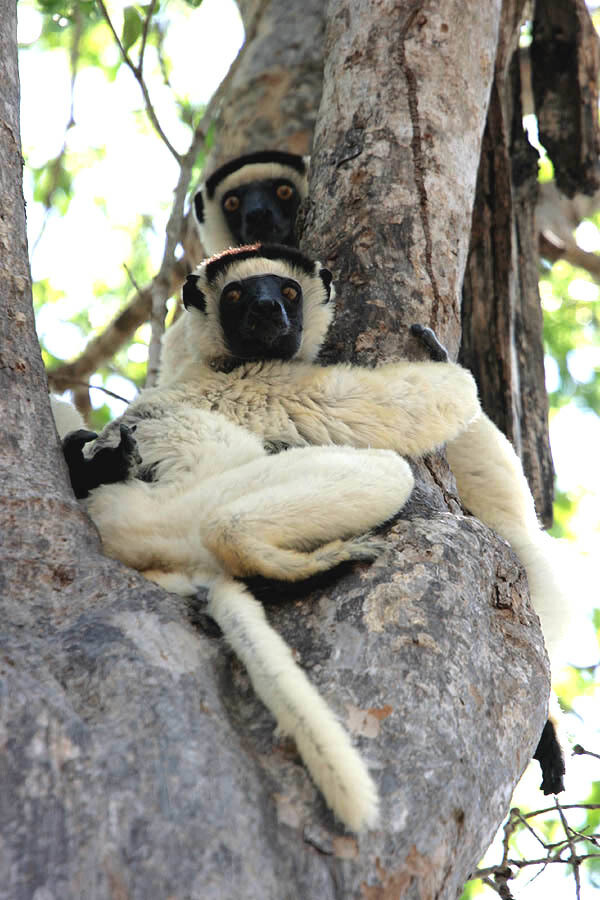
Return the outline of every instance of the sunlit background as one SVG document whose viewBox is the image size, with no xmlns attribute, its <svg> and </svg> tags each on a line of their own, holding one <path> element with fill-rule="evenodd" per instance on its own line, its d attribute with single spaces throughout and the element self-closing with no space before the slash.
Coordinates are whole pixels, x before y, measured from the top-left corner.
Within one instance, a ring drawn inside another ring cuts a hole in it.
<svg viewBox="0 0 600 900">
<path fill-rule="evenodd" d="M 18 5 L 22 102 L 22 139 L 26 164 L 24 184 L 38 333 L 48 367 L 79 356 L 90 336 L 100 333 L 133 294 L 135 284 L 146 285 L 159 268 L 178 166 L 147 120 L 141 90 L 129 69 L 123 64 L 109 30 L 89 2 L 79 4 L 86 16 L 79 33 L 51 1 L 20 0 Z M 556 534 L 570 539 L 593 560 L 600 559 L 600 336 L 600 288 L 591 275 L 562 261 L 541 269 L 540 291 L 546 320 L 546 379 L 551 401 L 550 434 L 557 477 Z M 159 5 L 156 34 L 146 50 L 145 77 L 159 122 L 177 151 L 185 152 L 202 109 L 228 70 L 243 41 L 243 28 L 234 0 L 204 0 L 198 5 L 173 0 Z M 566 677 L 561 695 L 574 712 L 568 723 L 579 743 L 600 753 L 598 668 L 600 653 L 594 627 L 582 628 L 570 656 L 577 667 Z M 90 380 L 129 400 L 135 396 L 145 374 L 150 326 L 142 325 L 128 344 Z M 572 767 L 564 802 L 600 801 L 600 761 L 581 756 Z M 524 888 L 528 876 L 519 877 L 519 895 L 530 900 L 575 896 L 573 886 L 555 867 Z M 122 412 L 125 404 L 95 389 L 91 393 L 95 428 Z M 537 763 L 519 785 L 514 802 L 531 809 L 541 806 Z M 575 233 L 580 246 L 589 251 L 600 251 L 599 212 L 581 224 Z M 107 4 L 119 35 L 136 26 L 128 2 Z M 519 837 L 519 847 L 534 857 L 540 849 L 526 832 Z M 587 898 L 594 889 L 588 879 L 581 894 Z M 589 591 L 588 604 L 598 605 L 594 591 Z M 526 123 L 535 142 L 535 120 Z M 542 177 L 548 177 L 548 163 L 542 163 Z M 489 890 L 477 884 L 469 894 Z M 494 850 L 488 861 L 498 860 Z"/>
</svg>

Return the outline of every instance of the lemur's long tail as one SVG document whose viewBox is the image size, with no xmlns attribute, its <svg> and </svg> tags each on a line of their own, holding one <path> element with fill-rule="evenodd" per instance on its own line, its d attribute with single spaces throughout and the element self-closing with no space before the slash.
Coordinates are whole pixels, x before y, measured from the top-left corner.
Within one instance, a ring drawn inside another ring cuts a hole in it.
<svg viewBox="0 0 600 900">
<path fill-rule="evenodd" d="M 541 620 L 542 629 L 553 670 L 557 670 L 561 663 L 561 646 L 576 617 L 574 613 L 577 606 L 577 589 L 574 583 L 576 573 L 568 569 L 577 567 L 566 558 L 567 553 L 560 543 L 543 532 L 538 523 L 533 499 L 519 459 L 509 441 L 483 413 L 462 434 L 447 445 L 448 460 L 455 476 L 459 495 L 467 508 L 482 521 L 491 527 L 511 545 L 527 571 L 532 603 Z"/>
<path fill-rule="evenodd" d="M 208 611 L 221 628 L 227 640 L 246 667 L 256 692 L 274 716 L 280 731 L 293 737 L 302 758 L 330 808 L 347 827 L 356 832 L 374 825 L 377 819 L 379 802 L 377 790 L 359 753 L 352 745 L 348 735 L 318 692 L 294 661 L 290 648 L 268 623 L 262 606 L 242 584 L 223 575 L 210 589 Z"/>
</svg>

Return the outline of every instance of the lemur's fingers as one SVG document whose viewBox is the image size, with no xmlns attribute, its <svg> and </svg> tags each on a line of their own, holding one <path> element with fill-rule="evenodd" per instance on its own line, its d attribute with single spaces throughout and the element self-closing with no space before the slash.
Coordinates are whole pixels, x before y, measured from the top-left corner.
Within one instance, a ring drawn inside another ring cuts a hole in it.
<svg viewBox="0 0 600 900">
<path fill-rule="evenodd" d="M 136 426 L 131 426 L 121 423 L 119 427 L 121 439 L 118 447 L 124 458 L 129 457 L 131 462 L 139 464 L 143 461 L 138 448 L 137 442 L 133 434 Z"/>
<path fill-rule="evenodd" d="M 80 499 L 87 497 L 90 491 L 103 484 L 111 484 L 127 480 L 134 467 L 142 461 L 131 427 L 120 423 L 120 443 L 115 447 L 104 447 L 87 459 L 82 452 L 84 444 L 96 438 L 97 434 L 91 431 L 81 430 L 68 434 L 62 442 L 63 451 L 69 470 L 72 487 L 76 497 Z"/>
<path fill-rule="evenodd" d="M 419 338 L 423 344 L 430 352 L 433 361 L 448 362 L 449 358 L 447 350 L 439 341 L 435 333 L 431 328 L 415 323 L 410 328 L 412 334 Z"/>
<path fill-rule="evenodd" d="M 86 429 L 80 429 L 68 433 L 63 439 L 62 446 L 65 457 L 68 460 L 82 455 L 82 449 L 85 444 L 98 437 L 97 433 Z"/>
</svg>

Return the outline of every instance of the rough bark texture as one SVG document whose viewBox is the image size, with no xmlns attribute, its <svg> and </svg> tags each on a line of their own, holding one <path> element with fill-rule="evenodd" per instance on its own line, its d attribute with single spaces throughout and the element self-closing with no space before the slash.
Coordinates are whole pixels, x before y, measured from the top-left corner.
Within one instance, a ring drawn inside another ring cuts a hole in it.
<svg viewBox="0 0 600 900">
<path fill-rule="evenodd" d="M 539 517 L 547 525 L 552 524 L 553 470 L 549 445 L 542 337 L 542 315 L 538 289 L 538 238 L 533 214 L 537 196 L 537 153 L 529 144 L 522 126 L 521 89 L 518 43 L 520 22 L 523 15 L 524 0 L 511 0 L 504 4 L 496 66 L 479 167 L 468 260 L 463 289 L 461 362 L 474 373 L 479 387 L 482 404 L 489 416 L 509 438 L 522 460 L 534 496 Z"/>
<path fill-rule="evenodd" d="M 536 0 L 533 22 L 533 37 L 531 46 L 532 82 L 540 139 L 554 165 L 556 182 L 560 190 L 569 196 L 578 191 L 591 195 L 600 185 L 600 139 L 598 117 L 598 81 L 600 57 L 599 40 L 584 0 Z"/>
<path fill-rule="evenodd" d="M 215 141 L 207 171 L 240 154 L 274 147 L 294 153 L 307 154 L 310 150 L 322 85 L 323 63 L 323 38 L 325 11 L 323 0 L 307 0 L 301 4 L 291 4 L 282 0 L 248 0 L 239 4 L 249 42 L 242 64 L 236 69 L 215 123 Z"/>
<path fill-rule="evenodd" d="M 453 898 L 490 839 L 542 729 L 549 676 L 540 631 L 512 553 L 475 520 L 461 515 L 448 487 L 443 503 L 438 488 L 425 478 L 389 537 L 390 552 L 373 566 L 355 569 L 328 591 L 273 606 L 270 614 L 324 695 L 355 735 L 382 791 L 382 827 L 357 839 L 335 825 L 292 748 L 273 739 L 273 723 L 249 686 L 246 673 L 218 639 L 206 637 L 196 625 L 201 606 L 166 594 L 100 554 L 97 536 L 69 492 L 58 443 L 52 441 L 45 379 L 33 327 L 21 188 L 15 3 L 0 0 L 0 395 L 2 403 L 0 529 L 2 564 L 0 663 L 0 900 L 75 900 L 93 898 L 203 900 Z M 458 301 L 487 95 L 493 67 L 498 9 L 446 2 L 420 8 L 374 4 L 356 4 L 352 17 L 333 6 L 329 38 L 329 90 L 346 82 L 334 68 L 372 52 L 381 62 L 370 115 L 362 98 L 337 105 L 342 131 L 327 131 L 328 103 L 322 106 L 315 183 L 331 220 L 309 239 L 331 261 L 345 288 L 341 338 L 353 302 L 358 323 L 347 355 L 369 362 L 406 349 L 405 328 L 413 319 L 431 321 L 455 350 L 458 344 Z M 348 218 L 348 237 L 334 230 L 335 215 Z M 378 120 L 379 101 L 392 113 L 389 125 Z M 358 168 L 351 157 L 358 146 L 364 157 Z M 369 12 L 364 29 L 352 18 Z M 473 22 L 467 45 L 465 21 Z"/>
<path fill-rule="evenodd" d="M 460 293 L 466 257 L 477 167 L 494 62 L 500 3 L 461 4 L 339 2 L 330 4 L 324 88 L 311 169 L 311 202 L 306 218 L 305 245 L 329 261 L 344 289 L 339 303 L 340 315 L 332 336 L 331 355 L 364 363 L 415 354 L 415 344 L 407 329 L 413 321 L 430 324 L 455 356 L 460 340 Z"/>
<path fill-rule="evenodd" d="M 325 48 L 324 88 L 313 148 L 310 198 L 304 217 L 303 245 L 333 268 L 340 293 L 337 319 L 325 356 L 329 360 L 347 359 L 363 364 L 421 354 L 408 328 L 415 321 L 431 325 L 454 353 L 460 341 L 460 294 L 467 254 L 478 163 L 500 27 L 510 28 L 498 4 L 430 3 L 356 2 L 335 0 L 329 4 Z M 372 690 L 388 665 L 402 673 L 393 703 L 384 694 L 380 702 L 398 712 L 402 728 L 397 746 L 401 776 L 393 782 L 398 801 L 386 815 L 388 834 L 383 845 L 375 837 L 361 843 L 365 897 L 453 898 L 502 816 L 513 785 L 507 771 L 486 771 L 487 784 L 479 781 L 480 765 L 474 758 L 494 735 L 472 732 L 470 752 L 459 751 L 456 736 L 470 731 L 465 698 L 485 693 L 484 708 L 492 701 L 489 691 L 496 677 L 505 680 L 507 660 L 482 678 L 468 661 L 485 659 L 494 643 L 492 623 L 462 655 L 461 602 L 468 597 L 467 621 L 478 626 L 488 617 L 481 596 L 492 597 L 504 580 L 493 566 L 475 586 L 471 575 L 498 544 L 474 519 L 463 519 L 453 498 L 452 481 L 442 459 L 430 458 L 416 467 L 420 488 L 396 533 L 400 537 L 392 569 L 384 568 L 384 587 L 375 565 L 358 580 L 344 582 L 339 602 L 355 594 L 364 621 L 383 636 L 361 678 Z M 448 667 L 437 629 L 442 622 L 444 635 L 461 646 Z M 395 634 L 406 613 L 405 596 L 416 618 L 409 614 L 410 632 Z M 437 808 L 435 837 L 432 833 L 430 799 Z M 500 727 L 504 735 L 511 728 L 506 720 Z M 482 542 L 463 539 L 478 533 Z"/>
</svg>

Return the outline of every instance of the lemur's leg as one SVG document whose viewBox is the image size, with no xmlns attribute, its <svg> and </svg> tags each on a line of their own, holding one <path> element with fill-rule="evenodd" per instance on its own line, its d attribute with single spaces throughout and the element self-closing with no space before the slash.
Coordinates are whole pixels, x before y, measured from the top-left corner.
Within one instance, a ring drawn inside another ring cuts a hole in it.
<svg viewBox="0 0 600 900">
<path fill-rule="evenodd" d="M 63 453 L 69 470 L 70 479 L 75 496 L 79 499 L 87 497 L 90 491 L 102 484 L 110 484 L 126 480 L 134 466 L 142 461 L 131 429 L 126 424 L 120 424 L 120 443 L 115 447 L 105 447 L 89 458 L 83 455 L 83 446 L 99 436 L 94 432 L 84 429 L 71 432 L 65 436 L 62 442 Z"/>
<path fill-rule="evenodd" d="M 356 536 L 392 517 L 405 503 L 413 487 L 413 477 L 409 466 L 403 459 L 388 451 L 356 450 L 349 448 L 298 448 L 268 459 L 269 479 L 263 490 L 253 490 L 214 512 L 206 524 L 205 540 L 207 546 L 229 573 L 239 577 L 254 575 L 287 580 L 299 580 L 329 569 L 347 560 L 371 559 L 381 550 L 381 542 Z"/>
</svg>

